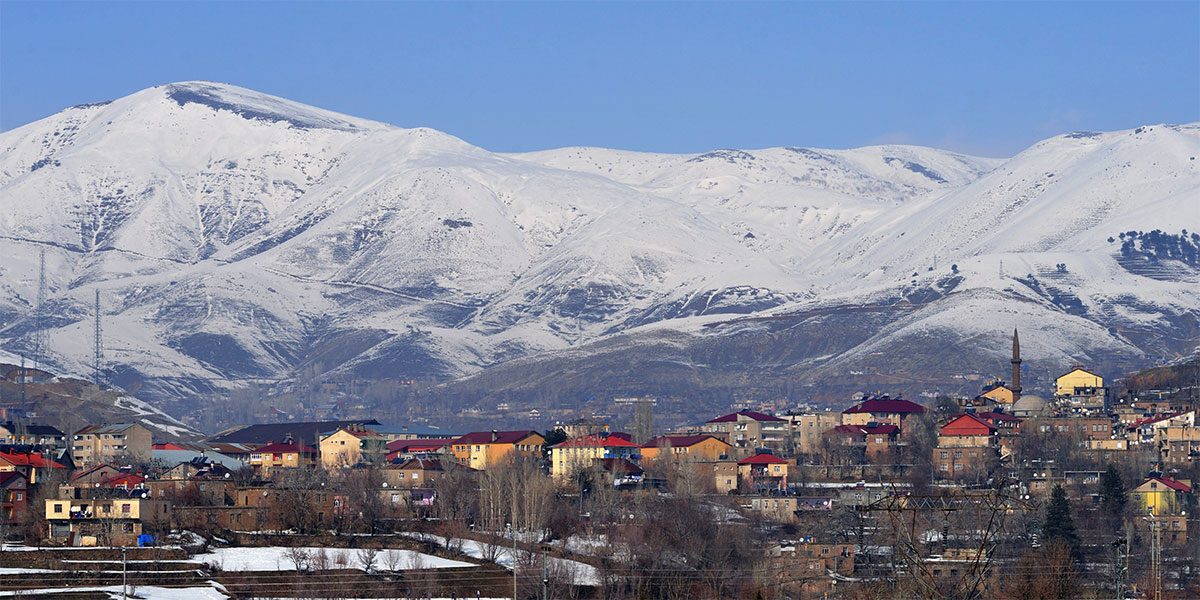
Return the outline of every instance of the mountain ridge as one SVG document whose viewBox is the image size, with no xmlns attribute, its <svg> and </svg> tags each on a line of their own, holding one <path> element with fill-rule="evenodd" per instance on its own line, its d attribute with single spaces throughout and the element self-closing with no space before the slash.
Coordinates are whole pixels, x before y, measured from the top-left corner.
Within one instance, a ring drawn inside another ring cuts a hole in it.
<svg viewBox="0 0 1200 600">
<path fill-rule="evenodd" d="M 1200 192 L 1200 125 L 1148 126 L 1126 131 L 1055 136 L 1009 159 L 985 159 L 916 146 L 877 146 L 847 150 L 776 148 L 676 155 L 584 148 L 498 155 L 435 130 L 402 128 L 342 115 L 225 84 L 186 82 L 151 88 L 109 103 L 76 108 L 0 134 L 0 245 L 13 260 L 0 268 L 0 342 L 9 352 L 28 351 L 37 287 L 38 249 L 47 251 L 49 364 L 64 373 L 90 371 L 90 299 L 101 289 L 109 377 L 180 415 L 195 410 L 201 398 L 247 384 L 291 381 L 308 371 L 327 377 L 418 379 L 428 393 L 470 406 L 523 387 L 517 382 L 466 393 L 490 371 L 543 381 L 545 368 L 587 372 L 594 348 L 637 356 L 668 338 L 681 353 L 716 353 L 701 362 L 706 381 L 744 381 L 750 372 L 816 395 L 854 385 L 852 373 L 882 368 L 878 356 L 933 339 L 987 339 L 1021 325 L 1032 328 L 1027 347 L 1059 362 L 1068 357 L 1136 368 L 1197 350 L 1196 262 L 1184 253 L 1200 220 L 1190 199 Z M 561 391 L 572 399 L 605 394 L 615 377 L 631 379 L 622 390 L 682 395 L 702 393 L 695 382 L 659 390 L 622 367 L 614 373 L 596 373 Z M 960 361 L 933 352 L 925 363 L 905 357 L 909 376 L 928 369 L 932 386 L 995 356 L 991 349 Z M 789 327 L 827 327 L 831 342 L 785 330 Z M 759 355 L 751 348 L 770 343 L 792 345 Z M 851 315 L 868 308 L 872 316 L 855 323 Z"/>
</svg>

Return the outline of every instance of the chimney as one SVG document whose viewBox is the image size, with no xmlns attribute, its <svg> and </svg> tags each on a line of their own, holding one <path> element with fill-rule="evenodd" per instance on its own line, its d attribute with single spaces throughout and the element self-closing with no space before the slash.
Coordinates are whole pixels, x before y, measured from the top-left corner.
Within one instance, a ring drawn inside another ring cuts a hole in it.
<svg viewBox="0 0 1200 600">
<path fill-rule="evenodd" d="M 492 430 L 491 433 L 491 442 L 495 443 L 498 439 L 498 433 L 496 430 Z"/>
</svg>

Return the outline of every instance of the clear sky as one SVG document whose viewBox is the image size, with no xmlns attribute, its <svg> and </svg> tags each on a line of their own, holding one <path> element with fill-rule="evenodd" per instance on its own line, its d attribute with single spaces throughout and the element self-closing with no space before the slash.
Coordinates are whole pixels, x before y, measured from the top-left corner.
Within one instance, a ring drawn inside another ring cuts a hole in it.
<svg viewBox="0 0 1200 600">
<path fill-rule="evenodd" d="M 200 79 L 232 83 L 349 114 L 405 126 L 431 126 L 492 150 L 509 151 L 580 145 L 677 152 L 790 145 L 848 147 L 878 143 L 916 143 L 993 156 L 1009 155 L 1042 138 L 1072 130 L 1105 130 L 1200 120 L 1200 0 L 1162 3 L 700 3 L 338 3 L 24 2 L 0 0 L 0 129 L 8 130 L 75 104 L 116 98 L 159 83 Z"/>
</svg>

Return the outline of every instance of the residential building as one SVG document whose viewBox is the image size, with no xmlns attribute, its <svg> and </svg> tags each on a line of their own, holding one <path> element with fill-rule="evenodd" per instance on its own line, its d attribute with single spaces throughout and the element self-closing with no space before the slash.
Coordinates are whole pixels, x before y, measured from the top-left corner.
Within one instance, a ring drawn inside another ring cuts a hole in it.
<svg viewBox="0 0 1200 600">
<path fill-rule="evenodd" d="M 932 451 L 935 475 L 940 478 L 949 479 L 980 478 L 989 475 L 999 458 L 999 447 L 998 430 L 995 426 L 973 414 L 964 414 L 952 419 L 939 429 L 936 448 Z"/>
<path fill-rule="evenodd" d="M 99 545 L 132 546 L 137 544 L 138 536 L 168 528 L 170 519 L 170 501 L 140 497 L 114 497 L 87 499 L 49 499 L 45 501 L 44 513 L 48 537 L 52 542 L 67 543 L 78 541 L 85 545 Z"/>
<path fill-rule="evenodd" d="M 702 428 L 703 432 L 718 435 L 735 447 L 750 449 L 765 447 L 783 450 L 788 436 L 788 423 L 783 418 L 754 411 L 744 410 L 718 417 L 707 422 Z"/>
<path fill-rule="evenodd" d="M 1177 466 L 1191 463 L 1200 458 L 1200 427 L 1194 426 L 1183 425 L 1165 427 L 1157 430 L 1156 435 L 1160 455 L 1163 463 Z"/>
<path fill-rule="evenodd" d="M 775 489 L 781 490 L 786 489 L 789 465 L 787 460 L 768 453 L 759 453 L 742 459 L 737 462 L 737 468 L 739 483 L 745 485 L 746 489 L 757 492 Z"/>
<path fill-rule="evenodd" d="M 249 465 L 257 470 L 261 476 L 268 477 L 273 470 L 293 468 L 314 468 L 318 462 L 318 452 L 316 448 L 288 438 L 282 442 L 266 445 L 255 450 L 250 456 Z"/>
<path fill-rule="evenodd" d="M 0 452 L 0 472 L 17 472 L 22 474 L 26 479 L 29 485 L 36 485 L 52 473 L 64 473 L 68 470 L 66 466 L 41 454 L 29 451 L 24 452 L 10 451 L 8 452 Z"/>
<path fill-rule="evenodd" d="M 569 439 L 550 448 L 551 462 L 550 469 L 552 477 L 562 480 L 572 476 L 579 471 L 593 467 L 596 461 L 602 459 L 629 459 L 636 462 L 641 460 L 639 445 L 631 441 L 630 436 L 618 433 L 598 433 Z"/>
<path fill-rule="evenodd" d="M 447 454 L 455 438 L 430 438 L 426 439 L 396 440 L 388 443 L 386 447 L 387 453 L 385 462 L 392 463 L 399 459 L 407 459 L 419 456 L 426 456 L 436 454 Z"/>
<path fill-rule="evenodd" d="M 378 428 L 383 427 L 376 419 L 359 419 L 355 420 L 341 420 L 306 422 L 263 423 L 247 425 L 231 429 L 209 438 L 208 442 L 213 449 L 225 454 L 234 455 L 236 451 L 226 446 L 230 444 L 258 447 L 267 445 L 288 438 L 310 446 L 317 446 L 322 435 L 342 428 L 354 426 L 369 428 Z"/>
<path fill-rule="evenodd" d="M 474 470 L 459 464 L 450 457 L 432 456 L 417 456 L 407 459 L 402 459 L 395 463 L 387 465 L 382 471 L 386 487 L 395 488 L 426 488 L 430 487 L 453 471 L 460 470 L 474 473 Z"/>
<path fill-rule="evenodd" d="M 38 446 L 44 449 L 53 450 L 61 450 L 68 447 L 66 434 L 54 427 L 48 425 L 26 424 L 20 421 L 16 422 L 8 421 L 0 425 L 0 445 L 21 445 Z"/>
<path fill-rule="evenodd" d="M 1130 492 L 1130 503 L 1134 515 L 1145 515 L 1152 514 L 1158 516 L 1179 515 L 1189 508 L 1192 498 L 1192 487 L 1190 481 L 1184 480 L 1177 480 L 1154 473 Z"/>
<path fill-rule="evenodd" d="M 897 425 L 903 433 L 904 421 L 912 417 L 922 415 L 926 409 L 921 405 L 899 398 L 893 398 L 886 395 L 878 397 L 869 397 L 843 411 L 842 422 L 846 425 L 866 425 L 872 423 Z"/>
<path fill-rule="evenodd" d="M 828 441 L 828 450 L 836 455 L 826 457 L 835 464 L 860 464 L 864 462 L 879 463 L 889 463 L 893 457 L 900 433 L 900 428 L 892 424 L 869 423 L 864 425 L 840 425 L 826 432 L 825 437 Z"/>
<path fill-rule="evenodd" d="M 782 418 L 787 422 L 789 440 L 794 453 L 813 455 L 820 451 L 822 437 L 824 433 L 842 424 L 842 413 L 834 411 L 823 411 L 804 414 L 786 415 Z"/>
<path fill-rule="evenodd" d="M 1055 396 L 1060 398 L 1072 396 L 1078 388 L 1089 389 L 1104 388 L 1104 382 L 1102 377 L 1085 369 L 1082 365 L 1075 365 L 1067 372 L 1056 378 L 1055 387 Z"/>
<path fill-rule="evenodd" d="M 103 425 L 89 425 L 75 432 L 72 438 L 72 458 L 76 465 L 84 467 L 102 463 L 119 463 L 128 457 L 137 460 L 146 460 L 150 458 L 153 440 L 151 431 L 138 423 L 120 423 Z"/>
<path fill-rule="evenodd" d="M 450 447 L 455 458 L 459 463 L 477 470 L 485 470 L 490 466 L 498 463 L 511 455 L 539 458 L 546 439 L 536 431 L 528 430 L 508 431 L 472 432 L 456 439 Z"/>
<path fill-rule="evenodd" d="M 700 434 L 696 435 L 671 435 L 656 437 L 643 444 L 640 451 L 644 461 L 655 460 L 668 456 L 678 459 L 686 459 L 696 461 L 715 461 L 729 454 L 732 447 L 729 443 L 710 434 Z"/>
<path fill-rule="evenodd" d="M 16 525 L 23 522 L 28 507 L 28 481 L 23 474 L 15 471 L 0 472 L 0 521 L 5 525 Z"/>
<path fill-rule="evenodd" d="M 362 463 L 382 463 L 387 452 L 388 441 L 374 431 L 357 425 L 353 425 L 339 428 L 330 434 L 321 437 L 319 444 L 320 465 L 327 469 L 346 468 Z"/>
<path fill-rule="evenodd" d="M 1112 437 L 1112 421 L 1107 417 L 1035 417 L 1027 420 L 1021 424 L 1022 434 L 1038 433 L 1043 434 L 1055 434 L 1065 436 L 1075 436 L 1082 446 L 1089 440 L 1108 439 Z"/>
<path fill-rule="evenodd" d="M 359 426 L 371 429 L 388 443 L 403 440 L 426 440 L 452 438 L 457 437 L 457 433 L 438 427 L 413 423 L 400 425 L 377 425 L 373 426 L 365 424 Z"/>
<path fill-rule="evenodd" d="M 783 523 L 796 521 L 796 514 L 799 509 L 799 499 L 794 496 L 767 496 L 751 498 L 751 510 L 768 520 Z"/>
<path fill-rule="evenodd" d="M 606 420 L 594 418 L 580 418 L 567 422 L 560 422 L 556 423 L 555 427 L 562 430 L 568 439 L 590 435 L 609 432 L 610 427 Z"/>
<path fill-rule="evenodd" d="M 715 490 L 719 494 L 730 494 L 739 491 L 739 471 L 737 462 L 732 460 L 721 460 L 712 463 Z"/>
</svg>

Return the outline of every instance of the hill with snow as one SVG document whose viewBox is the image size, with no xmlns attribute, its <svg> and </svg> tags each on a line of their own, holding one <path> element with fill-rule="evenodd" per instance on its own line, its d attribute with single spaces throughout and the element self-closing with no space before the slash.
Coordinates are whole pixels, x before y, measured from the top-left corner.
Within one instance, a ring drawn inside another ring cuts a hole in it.
<svg viewBox="0 0 1200 600">
<path fill-rule="evenodd" d="M 180 416 L 210 395 L 248 384 L 286 382 L 304 373 L 325 377 L 420 380 L 453 406 L 529 400 L 551 386 L 566 404 L 586 397 L 633 393 L 685 396 L 839 395 L 854 388 L 952 389 L 970 387 L 960 376 L 1003 366 L 1004 335 L 1019 326 L 1033 376 L 1050 374 L 1075 359 L 1118 371 L 1195 353 L 1200 336 L 1199 249 L 1200 127 L 1159 125 L 1112 133 L 1074 133 L 1046 140 L 1005 161 L 907 145 L 843 150 L 780 148 L 669 155 L 576 147 L 523 154 L 496 154 L 431 129 L 406 129 L 342 115 L 225 84 L 188 82 L 151 88 L 108 103 L 78 106 L 0 136 L 0 289 L 0 342 L 9 353 L 29 352 L 33 329 L 46 328 L 48 366 L 62 373 L 88 373 L 92 365 L 92 295 L 101 293 L 107 378 Z M 46 256 L 47 300 L 40 318 L 35 313 L 40 252 Z"/>
</svg>

